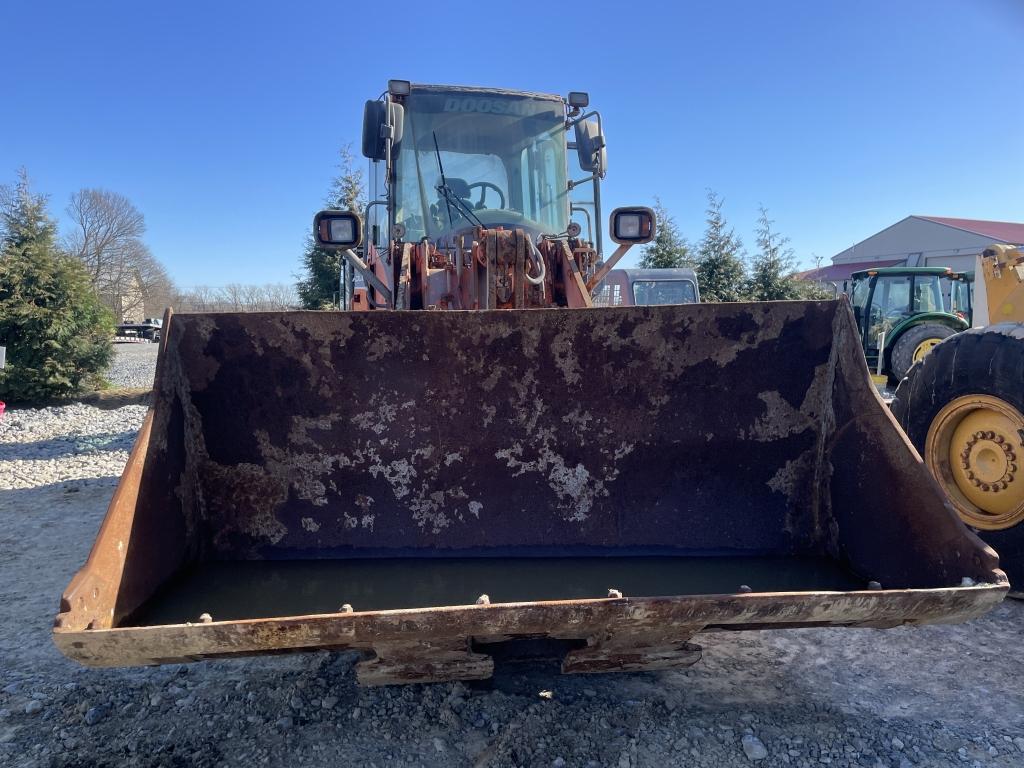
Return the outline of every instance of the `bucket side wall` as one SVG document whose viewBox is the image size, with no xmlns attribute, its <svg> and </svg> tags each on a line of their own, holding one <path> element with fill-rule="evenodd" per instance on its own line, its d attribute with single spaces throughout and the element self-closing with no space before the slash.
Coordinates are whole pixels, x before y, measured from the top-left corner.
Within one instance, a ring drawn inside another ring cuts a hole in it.
<svg viewBox="0 0 1024 768">
<path fill-rule="evenodd" d="M 959 586 L 965 576 L 979 583 L 1004 584 L 1006 576 L 997 568 L 998 556 L 962 524 L 873 386 L 857 339 L 856 324 L 847 304 L 836 317 L 836 374 L 832 398 L 835 426 L 829 442 L 828 479 L 833 519 L 832 548 L 857 573 L 881 583 L 884 588 L 923 588 Z"/>
<path fill-rule="evenodd" d="M 199 540 L 183 494 L 183 478 L 187 477 L 184 409 L 175 380 L 176 359 L 168 353 L 167 342 L 174 334 L 169 310 L 163 323 L 164 339 L 159 353 L 154 386 L 154 402 L 139 433 L 86 563 L 76 574 L 63 594 L 55 627 L 64 631 L 103 629 L 116 626 L 143 603 L 184 565 L 197 557 Z"/>
</svg>

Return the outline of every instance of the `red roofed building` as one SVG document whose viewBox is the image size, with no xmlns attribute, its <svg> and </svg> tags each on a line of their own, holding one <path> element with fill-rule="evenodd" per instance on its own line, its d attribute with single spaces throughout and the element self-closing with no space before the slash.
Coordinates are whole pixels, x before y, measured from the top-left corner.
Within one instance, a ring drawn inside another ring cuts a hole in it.
<svg viewBox="0 0 1024 768">
<path fill-rule="evenodd" d="M 912 215 L 869 237 L 834 256 L 832 265 L 802 273 L 804 279 L 820 282 L 841 283 L 855 271 L 875 266 L 916 266 L 949 267 L 956 271 L 968 271 L 976 268 L 977 259 L 984 248 L 994 243 L 1024 245 L 1024 223 Z"/>
</svg>

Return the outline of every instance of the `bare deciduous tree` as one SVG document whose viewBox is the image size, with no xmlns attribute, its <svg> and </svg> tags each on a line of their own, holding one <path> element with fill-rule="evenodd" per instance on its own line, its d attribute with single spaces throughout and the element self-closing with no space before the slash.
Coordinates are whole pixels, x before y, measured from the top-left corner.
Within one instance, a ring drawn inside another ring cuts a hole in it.
<svg viewBox="0 0 1024 768">
<path fill-rule="evenodd" d="M 145 223 L 142 215 L 126 197 L 113 192 L 97 189 L 82 189 L 72 195 L 67 211 L 76 229 L 65 239 L 66 248 L 86 265 L 93 283 L 99 287 L 117 279 L 126 259 L 126 253 L 145 233 Z"/>
<path fill-rule="evenodd" d="M 144 216 L 125 196 L 103 189 L 82 189 L 72 195 L 67 212 L 75 228 L 65 240 L 65 249 L 85 264 L 91 280 L 100 297 L 120 319 L 140 319 L 148 314 L 159 314 L 168 303 L 173 291 L 169 275 L 141 239 L 145 231 Z"/>
<path fill-rule="evenodd" d="M 172 305 L 177 310 L 184 311 L 205 312 L 210 311 L 216 301 L 216 290 L 210 286 L 198 285 L 190 289 L 177 292 Z"/>
<path fill-rule="evenodd" d="M 233 283 L 229 283 L 222 288 L 219 292 L 220 301 L 227 306 L 228 311 L 242 311 L 243 307 L 243 292 L 244 288 L 241 284 Z"/>
<path fill-rule="evenodd" d="M 294 309 L 299 306 L 300 302 L 294 284 L 279 283 L 277 284 L 269 284 L 263 287 L 268 311 L 281 311 L 290 309 Z"/>
<path fill-rule="evenodd" d="M 141 289 L 142 301 L 141 314 L 146 317 L 159 317 L 167 307 L 173 306 L 173 300 L 176 294 L 176 290 L 172 280 L 163 265 L 149 252 L 148 248 L 140 243 L 144 252 L 138 254 L 136 265 L 138 283 Z"/>
<path fill-rule="evenodd" d="M 180 311 L 213 312 L 280 311 L 297 308 L 300 302 L 294 286 L 287 284 L 248 285 L 233 283 L 216 289 L 208 286 L 197 286 L 177 293 L 173 306 Z"/>
</svg>

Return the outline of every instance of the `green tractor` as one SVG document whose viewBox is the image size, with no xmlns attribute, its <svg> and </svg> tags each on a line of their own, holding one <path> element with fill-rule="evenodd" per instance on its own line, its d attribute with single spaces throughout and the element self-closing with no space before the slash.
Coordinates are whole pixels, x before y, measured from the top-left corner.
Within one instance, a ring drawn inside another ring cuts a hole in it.
<svg viewBox="0 0 1024 768">
<path fill-rule="evenodd" d="M 853 273 L 850 296 L 869 368 L 880 376 L 901 381 L 914 363 L 922 359 L 933 347 L 946 338 L 970 327 L 970 316 L 962 310 L 949 312 L 949 295 L 961 295 L 965 276 L 943 267 L 891 267 L 864 270 Z"/>
</svg>

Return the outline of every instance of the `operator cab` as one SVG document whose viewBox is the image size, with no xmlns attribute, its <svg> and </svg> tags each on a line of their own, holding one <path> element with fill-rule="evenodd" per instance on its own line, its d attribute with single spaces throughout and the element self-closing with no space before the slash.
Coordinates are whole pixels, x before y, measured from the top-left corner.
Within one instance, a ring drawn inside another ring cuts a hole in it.
<svg viewBox="0 0 1024 768">
<path fill-rule="evenodd" d="M 404 226 L 405 240 L 412 243 L 426 238 L 434 242 L 449 241 L 453 234 L 483 227 L 524 228 L 534 236 L 563 234 L 568 228 L 570 209 L 567 169 L 566 106 L 559 96 L 480 88 L 412 84 L 401 102 L 401 141 L 395 143 L 392 156 L 395 169 L 393 222 Z"/>
</svg>

